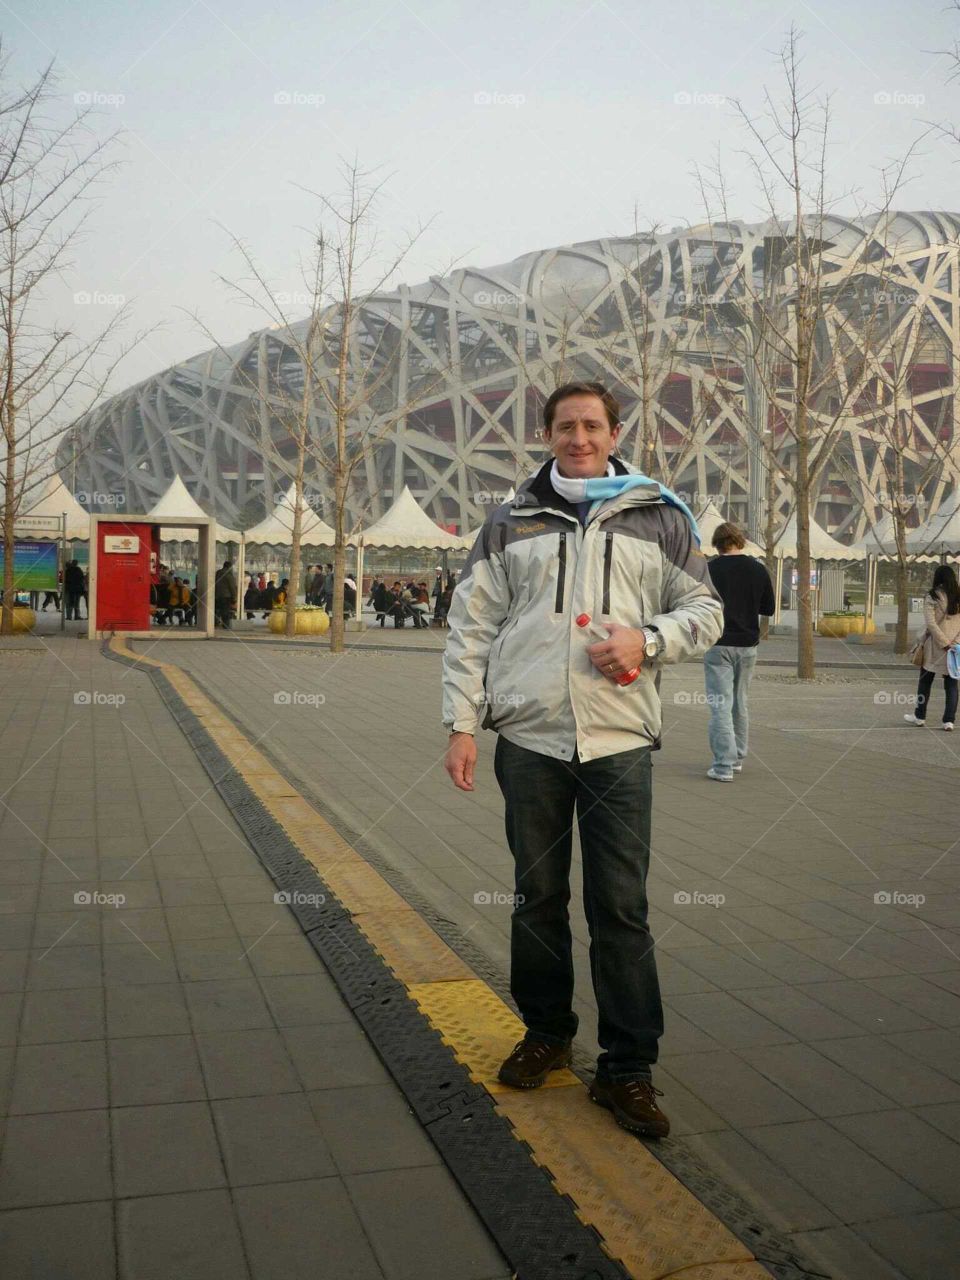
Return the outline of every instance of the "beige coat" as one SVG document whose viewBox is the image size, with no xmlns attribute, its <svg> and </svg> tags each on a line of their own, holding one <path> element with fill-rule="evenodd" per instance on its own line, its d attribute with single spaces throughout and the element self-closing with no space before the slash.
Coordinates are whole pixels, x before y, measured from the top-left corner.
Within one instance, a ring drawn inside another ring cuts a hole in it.
<svg viewBox="0 0 960 1280">
<path fill-rule="evenodd" d="M 923 668 L 942 676 L 947 674 L 947 649 L 950 645 L 960 642 L 960 613 L 950 616 L 946 615 L 946 597 L 940 591 L 934 600 L 927 594 L 924 598 L 924 620 L 926 631 L 923 652 Z"/>
</svg>

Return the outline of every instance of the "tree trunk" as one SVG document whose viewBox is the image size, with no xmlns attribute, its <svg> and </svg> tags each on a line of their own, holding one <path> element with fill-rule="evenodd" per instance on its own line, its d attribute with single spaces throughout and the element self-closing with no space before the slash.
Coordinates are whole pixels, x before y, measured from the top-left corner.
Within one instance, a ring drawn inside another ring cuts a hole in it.
<svg viewBox="0 0 960 1280">
<path fill-rule="evenodd" d="M 805 406 L 799 404 L 796 429 L 797 452 L 795 485 L 797 528 L 797 583 L 798 626 L 797 677 L 804 680 L 813 679 L 815 672 L 813 610 L 810 582 L 811 563 L 810 546 L 810 506 L 809 447 Z"/>
<path fill-rule="evenodd" d="M 296 630 L 296 609 L 300 578 L 301 542 L 303 522 L 303 488 L 305 443 L 301 437 L 298 441 L 297 466 L 295 476 L 295 505 L 293 522 L 288 586 L 286 603 L 285 636 L 294 637 Z"/>
</svg>

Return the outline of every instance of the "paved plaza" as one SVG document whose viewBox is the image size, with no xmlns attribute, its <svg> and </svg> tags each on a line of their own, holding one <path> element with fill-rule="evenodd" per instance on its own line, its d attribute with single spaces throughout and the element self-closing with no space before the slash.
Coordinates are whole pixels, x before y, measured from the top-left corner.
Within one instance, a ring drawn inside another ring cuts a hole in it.
<svg viewBox="0 0 960 1280">
<path fill-rule="evenodd" d="M 510 1271 L 419 1127 L 270 882 L 150 681 L 76 639 L 28 637 L 0 648 L 2 916 L 2 994 L 6 1121 L 0 1179 L 0 1256 L 18 1263 L 29 1249 L 46 1251 L 39 1275 L 112 1275 L 116 1248 L 121 1276 L 429 1276 L 491 1280 Z M 755 1208 L 758 1217 L 836 1280 L 932 1280 L 947 1275 L 960 1251 L 960 836 L 950 817 L 960 742 L 932 726 L 921 732 L 902 724 L 915 681 L 887 648 L 836 645 L 818 682 L 800 686 L 785 667 L 763 666 L 754 682 L 751 754 L 734 786 L 708 782 L 702 671 L 692 664 L 663 673 L 664 749 L 656 758 L 652 921 L 668 1018 L 656 1080 L 675 1129 L 665 1148 L 688 1152 Z M 442 771 L 438 652 L 442 636 L 365 632 L 341 658 L 319 645 L 285 645 L 239 631 L 211 642 L 142 641 L 137 651 L 181 666 L 335 825 L 488 961 L 502 983 L 507 970 L 511 876 L 489 734 L 481 736 L 477 792 L 456 793 Z M 577 1066 L 597 1050 L 578 876 L 573 913 L 581 1024 Z M 125 895 L 125 907 L 76 903 L 77 891 Z M 760 652 L 769 661 L 788 661 L 792 642 L 777 637 Z M 328 1225 L 321 1239 L 303 1225 L 315 1219 Z"/>
</svg>

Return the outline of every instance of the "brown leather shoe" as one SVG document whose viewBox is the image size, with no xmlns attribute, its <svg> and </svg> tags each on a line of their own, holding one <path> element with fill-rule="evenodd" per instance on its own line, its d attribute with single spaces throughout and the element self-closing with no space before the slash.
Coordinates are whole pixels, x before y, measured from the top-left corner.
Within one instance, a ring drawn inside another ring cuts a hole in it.
<svg viewBox="0 0 960 1280">
<path fill-rule="evenodd" d="M 642 1080 L 634 1080 L 618 1083 L 596 1078 L 589 1087 L 589 1095 L 592 1101 L 612 1111 L 618 1124 L 629 1131 L 645 1137 L 656 1138 L 666 1137 L 670 1130 L 670 1121 L 657 1105 L 656 1098 L 663 1094 L 649 1082 Z"/>
<path fill-rule="evenodd" d="M 572 1060 L 571 1040 L 560 1044 L 550 1043 L 528 1036 L 518 1043 L 499 1069 L 498 1080 L 511 1087 L 521 1089 L 532 1089 L 543 1085 L 551 1071 L 558 1070 L 569 1066 Z"/>
</svg>

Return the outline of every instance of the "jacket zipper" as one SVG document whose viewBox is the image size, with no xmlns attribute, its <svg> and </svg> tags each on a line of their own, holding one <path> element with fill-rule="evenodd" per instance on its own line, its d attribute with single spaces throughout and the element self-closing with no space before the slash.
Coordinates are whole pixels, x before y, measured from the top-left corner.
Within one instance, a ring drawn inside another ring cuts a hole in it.
<svg viewBox="0 0 960 1280">
<path fill-rule="evenodd" d="M 608 531 L 605 534 L 605 544 L 603 566 L 602 591 L 602 601 L 601 612 L 603 616 L 610 615 L 610 584 L 612 557 L 613 533 Z"/>
<path fill-rule="evenodd" d="M 566 543 L 567 533 L 563 530 L 559 535 L 558 566 L 558 576 L 555 606 L 555 612 L 559 614 L 563 612 L 566 569 Z"/>
</svg>

